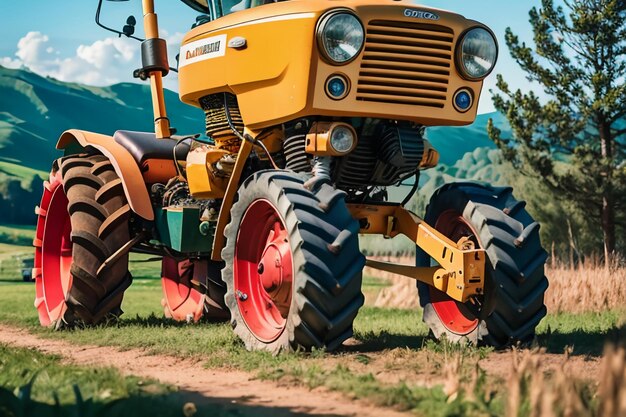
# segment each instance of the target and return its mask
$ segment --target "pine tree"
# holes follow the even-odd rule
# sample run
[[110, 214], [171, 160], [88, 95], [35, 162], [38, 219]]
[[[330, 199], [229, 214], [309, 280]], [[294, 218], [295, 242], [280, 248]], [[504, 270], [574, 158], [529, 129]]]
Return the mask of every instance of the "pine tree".
[[553, 0], [542, 0], [542, 8], [532, 8], [529, 13], [534, 36], [534, 48], [527, 46], [508, 27], [505, 39], [512, 56], [525, 72], [528, 80], [543, 89], [543, 93], [512, 91], [502, 75], [498, 75], [497, 85], [499, 92], [494, 94], [493, 100], [497, 110], [506, 115], [512, 129], [512, 137], [505, 139], [491, 121], [488, 126], [489, 135], [502, 151], [504, 156], [523, 174], [540, 178], [561, 197], [573, 201], [593, 222], [599, 219], [603, 237], [605, 258], [607, 263], [616, 250], [616, 228], [623, 234], [626, 200], [626, 0], [565, 0], [565, 7], [555, 7]]

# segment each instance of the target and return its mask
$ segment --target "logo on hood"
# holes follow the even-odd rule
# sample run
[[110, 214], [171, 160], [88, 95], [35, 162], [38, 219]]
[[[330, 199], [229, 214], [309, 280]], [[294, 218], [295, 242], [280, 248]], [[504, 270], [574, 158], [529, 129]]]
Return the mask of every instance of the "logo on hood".
[[440, 18], [438, 15], [432, 12], [420, 10], [410, 9], [405, 9], [404, 12], [404, 16], [409, 17], [421, 19], [432, 20], [439, 20]]

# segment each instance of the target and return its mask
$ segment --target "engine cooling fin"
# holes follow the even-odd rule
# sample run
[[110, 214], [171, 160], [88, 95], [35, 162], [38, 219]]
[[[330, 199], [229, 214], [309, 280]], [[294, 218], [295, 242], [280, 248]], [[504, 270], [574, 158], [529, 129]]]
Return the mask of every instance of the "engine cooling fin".
[[216, 148], [227, 150], [234, 153], [238, 151], [240, 144], [240, 140], [231, 129], [229, 124], [225, 106], [225, 101], [228, 105], [228, 108], [231, 120], [237, 131], [243, 134], [244, 123], [238, 105], [236, 96], [232, 94], [227, 93], [223, 94], [214, 94], [203, 97], [198, 101], [205, 113], [206, 119], [206, 134], [214, 140]]
[[333, 176], [336, 180], [339, 187], [345, 189], [359, 190], [369, 186], [389, 186], [395, 184], [417, 172], [424, 153], [424, 141], [418, 127], [393, 123], [381, 124], [375, 128], [363, 129], [357, 147], [349, 154], [342, 158], [337, 162]]

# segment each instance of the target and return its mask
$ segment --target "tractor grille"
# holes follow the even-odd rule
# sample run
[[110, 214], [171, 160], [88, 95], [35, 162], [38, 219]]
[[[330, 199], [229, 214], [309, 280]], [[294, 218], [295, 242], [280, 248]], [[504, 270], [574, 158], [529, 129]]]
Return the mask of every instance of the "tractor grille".
[[361, 64], [357, 88], [357, 100], [372, 102], [413, 105], [443, 108], [446, 101], [453, 54], [453, 45], [454, 35], [452, 29], [438, 25], [397, 21], [375, 20], [369, 23], [363, 56]]

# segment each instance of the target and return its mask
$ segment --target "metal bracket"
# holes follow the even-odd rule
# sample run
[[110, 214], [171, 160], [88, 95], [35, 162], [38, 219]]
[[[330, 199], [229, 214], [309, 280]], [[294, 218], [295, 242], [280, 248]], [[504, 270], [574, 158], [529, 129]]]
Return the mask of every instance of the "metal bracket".
[[451, 298], [465, 303], [472, 296], [482, 294], [484, 286], [485, 265], [486, 255], [484, 250], [474, 248], [474, 243], [466, 237], [462, 238], [457, 242], [453, 242], [413, 213], [398, 205], [365, 205], [349, 204], [348, 207], [355, 218], [359, 220], [362, 227], [360, 234], [380, 234], [386, 237], [394, 237], [402, 233], [413, 241], [440, 265], [436, 267], [420, 267], [408, 265], [401, 265], [371, 260], [367, 260], [367, 265], [374, 268], [406, 276], [427, 284], [447, 293]]

